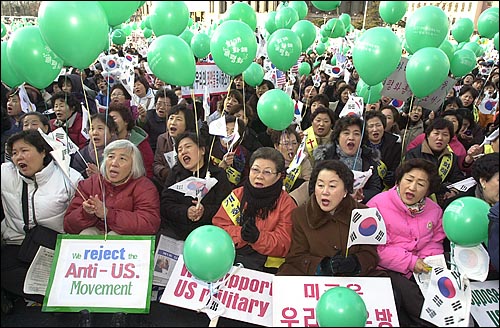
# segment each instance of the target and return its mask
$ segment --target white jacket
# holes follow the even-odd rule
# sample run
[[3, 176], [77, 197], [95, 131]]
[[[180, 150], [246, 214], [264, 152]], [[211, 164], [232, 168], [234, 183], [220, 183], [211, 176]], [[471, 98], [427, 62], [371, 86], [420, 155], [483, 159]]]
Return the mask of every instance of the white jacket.
[[146, 111], [155, 109], [156, 104], [155, 103], [155, 95], [152, 88], [149, 88], [146, 95], [145, 96], [141, 98], [134, 94], [133, 99], [133, 100], [137, 106], [142, 105], [146, 110]]
[[34, 227], [33, 215], [34, 213], [38, 224], [63, 233], [63, 221], [66, 210], [74, 196], [75, 190], [72, 185], [76, 187], [79, 181], [83, 179], [80, 173], [70, 167], [69, 176], [71, 179], [71, 184], [60, 169], [52, 160], [48, 165], [35, 175], [33, 179], [22, 176], [12, 162], [6, 162], [1, 165], [1, 195], [5, 218], [1, 223], [1, 232], [3, 241], [7, 244], [15, 244], [20, 245], [24, 239], [25, 235], [23, 228], [24, 224], [22, 208], [22, 199], [23, 179], [28, 185], [28, 208], [30, 228]]

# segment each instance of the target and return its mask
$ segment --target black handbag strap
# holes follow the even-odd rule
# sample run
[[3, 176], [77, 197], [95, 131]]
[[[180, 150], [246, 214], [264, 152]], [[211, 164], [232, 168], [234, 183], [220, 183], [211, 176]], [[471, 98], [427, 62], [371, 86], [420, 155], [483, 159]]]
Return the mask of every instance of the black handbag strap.
[[24, 224], [23, 230], [24, 230], [26, 234], [29, 230], [29, 226], [28, 209], [28, 187], [27, 183], [23, 180], [22, 199], [22, 208]]

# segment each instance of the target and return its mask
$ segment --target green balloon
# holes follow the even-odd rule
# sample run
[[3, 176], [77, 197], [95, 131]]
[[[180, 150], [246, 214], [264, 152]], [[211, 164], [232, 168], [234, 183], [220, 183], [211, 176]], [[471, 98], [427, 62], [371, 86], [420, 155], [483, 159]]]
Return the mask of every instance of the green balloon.
[[285, 71], [295, 65], [302, 52], [302, 44], [298, 35], [291, 30], [285, 29], [279, 29], [271, 35], [267, 44], [267, 50], [268, 56], [272, 63], [280, 70]]
[[226, 15], [226, 20], [235, 20], [240, 21], [245, 23], [254, 31], [257, 25], [257, 19], [256, 14], [253, 8], [249, 4], [242, 2], [233, 3], [227, 10]]
[[381, 96], [381, 92], [383, 88], [383, 84], [382, 82], [374, 86], [370, 86], [365, 83], [361, 78], [357, 83], [356, 88], [356, 94], [360, 97], [362, 97], [365, 104], [372, 104], [380, 100]]
[[98, 1], [102, 7], [105, 13], [108, 20], [108, 24], [111, 26], [114, 26], [124, 22], [132, 16], [137, 10], [140, 4], [140, 1]]
[[112, 40], [113, 43], [117, 45], [123, 45], [126, 41], [127, 36], [124, 31], [120, 29], [117, 29], [113, 31], [111, 36]]
[[257, 105], [257, 113], [262, 122], [268, 127], [275, 130], [280, 131], [284, 130], [291, 124], [294, 117], [294, 103], [290, 96], [280, 89], [273, 89], [264, 93], [259, 99]]
[[497, 51], [500, 50], [499, 41], [499, 32], [497, 32], [494, 37], [494, 47]]
[[481, 56], [484, 51], [477, 42], [468, 42], [463, 45], [462, 49], [468, 49], [474, 52], [475, 56], [477, 57]]
[[450, 63], [454, 55], [455, 49], [455, 48], [451, 42], [447, 40], [444, 40], [442, 44], [439, 47], [447, 56], [450, 61]]
[[265, 24], [265, 28], [268, 33], [271, 34], [277, 29], [275, 23], [276, 11], [272, 11], [268, 13], [267, 18]]
[[302, 48], [303, 53], [308, 47], [312, 45], [316, 37], [316, 29], [313, 23], [309, 21], [305, 20], [300, 20], [294, 24], [291, 29], [291, 31], [295, 32], [300, 39], [301, 40]]
[[7, 29], [6, 25], [2, 22], [1, 23], [1, 37], [3, 38], [7, 33]]
[[323, 43], [318, 43], [316, 47], [315, 48], [315, 52], [319, 55], [321, 56], [326, 50], [326, 45]]
[[[329, 38], [330, 37], [321, 37], [320, 40], [321, 43], [325, 43], [328, 42]], [[307, 46], [306, 49], [308, 48]]]
[[469, 73], [475, 68], [476, 64], [476, 56], [472, 50], [463, 48], [464, 49], [457, 50], [454, 54], [450, 62], [450, 70], [452, 74], [456, 77], [460, 77], [464, 76]]
[[475, 246], [479, 244], [488, 237], [488, 225], [489, 223], [488, 214], [490, 207], [483, 199], [467, 196], [456, 199], [451, 202], [446, 208], [443, 213], [443, 228], [446, 235], [450, 241], [458, 245], [466, 247]]
[[448, 76], [448, 73], [450, 69], [450, 63], [448, 58], [444, 52], [438, 48], [426, 47], [415, 52], [408, 61], [406, 69], [406, 80], [416, 98], [422, 98], [431, 94], [439, 88]]
[[148, 28], [152, 30], [151, 21], [151, 16], [146, 16], [144, 19], [145, 24], [144, 24], [146, 28]]
[[[89, 67], [97, 58], [104, 48], [107, 42], [109, 27], [106, 15], [100, 4], [95, 1], [43, 1], [39, 7], [38, 16], [38, 22], [41, 34], [46, 43], [55, 53], [59, 57], [66, 63], [74, 67], [81, 69]], [[71, 46], [67, 43], [71, 41]]]
[[156, 36], [159, 36], [169, 34], [178, 36], [186, 29], [189, 19], [189, 11], [187, 6], [184, 1], [155, 1], [153, 7], [150, 17], [152, 29]]
[[189, 45], [190, 45], [193, 37], [194, 37], [194, 33], [188, 28], [187, 28], [178, 36], [182, 39]]
[[294, 8], [290, 7], [284, 7], [277, 11], [275, 18], [275, 24], [277, 29], [291, 29], [291, 28], [299, 19], [298, 13], [297, 12]]
[[373, 86], [385, 80], [397, 67], [400, 61], [402, 52], [400, 40], [390, 29], [382, 27], [374, 27], [363, 33], [356, 41], [352, 50], [352, 55], [353, 63], [361, 79], [369, 85]]
[[149, 47], [147, 55], [147, 60], [150, 68], [155, 75], [168, 84], [180, 86], [190, 86], [194, 83], [196, 71], [196, 65], [193, 52], [188, 44], [184, 40], [177, 36], [171, 35], [162, 35], [154, 40]]
[[307, 62], [301, 62], [298, 66], [298, 71], [299, 75], [306, 75], [310, 74], [311, 70], [311, 67], [309, 63]]
[[14, 32], [7, 43], [7, 57], [12, 68], [31, 85], [39, 89], [42, 89], [50, 85], [59, 74], [63, 66], [63, 60], [58, 57], [47, 45], [41, 35], [38, 26], [29, 26], [18, 29]]
[[288, 1], [288, 6], [296, 10], [298, 14], [299, 18], [299, 20], [301, 20], [305, 19], [308, 13], [308, 9], [307, 4], [305, 1], [290, 1], [289, 3]]
[[12, 88], [16, 87], [20, 85], [24, 82], [24, 78], [18, 73], [14, 69], [11, 65], [8, 58], [7, 47], [7, 41], [1, 41], [1, 81], [5, 83], [8, 86]]
[[189, 17], [188, 22], [188, 27], [194, 26], [193, 25], [193, 21], [191, 17]]
[[468, 41], [472, 34], [474, 30], [474, 25], [473, 21], [469, 18], [461, 18], [455, 22], [451, 29], [452, 35], [455, 40], [460, 43], [461, 42]]
[[311, 1], [312, 5], [316, 8], [323, 11], [328, 11], [336, 9], [341, 3], [341, 1]]
[[395, 24], [401, 20], [404, 16], [407, 10], [408, 6], [408, 1], [381, 1], [379, 7], [379, 12], [380, 16], [386, 23], [391, 24]]
[[353, 290], [349, 288], [339, 286], [328, 290], [322, 294], [316, 306], [316, 315], [317, 321], [320, 327], [364, 327], [367, 320], [367, 311], [365, 303], [361, 297]]
[[344, 37], [346, 34], [344, 23], [339, 19], [335, 18], [331, 18], [327, 23], [326, 26], [327, 30], [329, 33], [328, 37], [333, 38]]
[[347, 27], [351, 25], [351, 18], [349, 14], [343, 13], [339, 16], [339, 20], [343, 22], [344, 27]]
[[208, 283], [214, 282], [225, 276], [230, 270], [233, 264], [235, 257], [235, 247], [231, 238], [227, 232], [221, 228], [213, 225], [203, 225], [193, 230], [187, 237], [184, 243], [183, 252], [183, 256], [185, 264], [188, 270], [195, 278]]
[[207, 34], [203, 33], [199, 33], [195, 35], [194, 35], [192, 39], [191, 40], [191, 48], [194, 54], [197, 58], [205, 58], [210, 52], [210, 38]]
[[222, 71], [231, 76], [235, 76], [246, 70], [256, 57], [257, 49], [257, 42], [254, 33], [247, 24], [242, 22], [241, 21], [226, 21], [218, 26], [212, 36], [210, 43], [210, 50], [213, 58], [216, 64]]
[[477, 24], [478, 31], [480, 35], [489, 39], [494, 37], [495, 33], [499, 32], [499, 7], [492, 7], [482, 12], [478, 19]]
[[449, 25], [447, 16], [441, 8], [434, 6], [425, 6], [416, 10], [407, 20], [405, 30], [405, 35], [406, 41], [413, 52], [415, 52], [426, 47], [439, 47], [445, 39], [448, 34], [448, 25]]
[[126, 25], [121, 29], [126, 36], [130, 36], [132, 32], [132, 26], [130, 25]]
[[249, 85], [253, 87], [256, 87], [262, 83], [265, 74], [264, 70], [262, 66], [255, 62], [252, 62], [248, 68], [243, 72], [243, 77], [245, 82]]
[[153, 33], [151, 29], [145, 28], [143, 30], [143, 35], [146, 39], [151, 37]]

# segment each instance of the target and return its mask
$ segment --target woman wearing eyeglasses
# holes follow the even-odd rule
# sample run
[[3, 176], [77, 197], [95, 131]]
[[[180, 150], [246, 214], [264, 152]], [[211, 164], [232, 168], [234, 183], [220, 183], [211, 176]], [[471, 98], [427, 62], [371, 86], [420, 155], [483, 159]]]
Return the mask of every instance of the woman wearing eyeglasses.
[[268, 147], [262, 147], [254, 152], [250, 159], [250, 170], [249, 177], [242, 187], [234, 189], [228, 197], [223, 201], [221, 206], [212, 220], [213, 224], [222, 228], [230, 235], [235, 245], [236, 251], [235, 263], [242, 263], [245, 268], [274, 273], [282, 263], [290, 248], [292, 228], [291, 213], [296, 206], [292, 198], [282, 189], [283, 185], [281, 174], [285, 168], [285, 162], [283, 156], [278, 150]]

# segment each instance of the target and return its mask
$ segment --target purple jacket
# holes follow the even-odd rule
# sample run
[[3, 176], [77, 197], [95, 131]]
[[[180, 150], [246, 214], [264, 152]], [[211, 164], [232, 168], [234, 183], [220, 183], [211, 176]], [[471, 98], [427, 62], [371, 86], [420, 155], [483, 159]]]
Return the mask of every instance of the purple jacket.
[[380, 258], [379, 265], [379, 269], [388, 270], [403, 273], [408, 279], [411, 275], [416, 262], [419, 258], [423, 259], [428, 256], [443, 254], [443, 241], [446, 237], [442, 225], [442, 217], [443, 211], [438, 205], [429, 198], [427, 198], [423, 212], [413, 216], [400, 198], [395, 187], [389, 190], [381, 193], [373, 197], [367, 204], [368, 207], [376, 207], [384, 219], [387, 232], [387, 244], [377, 246], [377, 251]]

